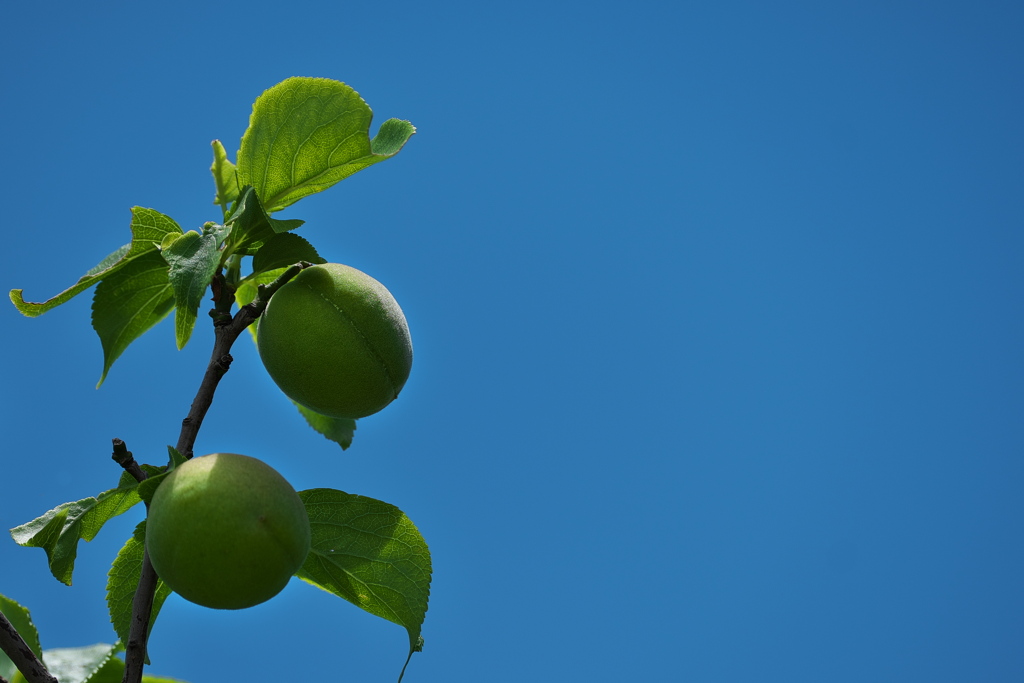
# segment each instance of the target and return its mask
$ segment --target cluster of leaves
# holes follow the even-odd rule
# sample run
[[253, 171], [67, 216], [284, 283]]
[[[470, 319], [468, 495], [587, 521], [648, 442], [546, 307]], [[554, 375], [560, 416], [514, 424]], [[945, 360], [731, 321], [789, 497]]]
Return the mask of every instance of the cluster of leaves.
[[[41, 303], [26, 302], [20, 289], [10, 291], [11, 302], [26, 316], [39, 316], [95, 285], [92, 321], [104, 351], [101, 385], [114, 362], [133, 341], [174, 310], [177, 347], [182, 349], [192, 335], [201, 301], [210, 286], [230, 293], [239, 307], [255, 300], [260, 289], [297, 262], [325, 263], [311, 243], [293, 232], [304, 221], [275, 219], [272, 214], [367, 167], [397, 154], [416, 130], [407, 120], [386, 120], [372, 140], [369, 135], [372, 112], [359, 95], [347, 85], [329, 79], [290, 78], [258, 97], [234, 164], [219, 141], [214, 141], [212, 171], [223, 219], [186, 232], [170, 217], [149, 208], [132, 208], [131, 241], [108, 256], [65, 291]], [[312, 548], [297, 577], [407, 629], [411, 652], [421, 649], [420, 629], [427, 609], [431, 571], [429, 550], [415, 526], [398, 508], [378, 500], [320, 487], [300, 492], [312, 525]], [[106, 522], [143, 501], [147, 504], [167, 473], [183, 460], [171, 447], [168, 467], [141, 466], [149, 478], [140, 482], [125, 472], [116, 487], [93, 497], [60, 505], [10, 532], [18, 545], [43, 548], [53, 577], [70, 586], [79, 540], [92, 540]], [[90, 675], [66, 680], [104, 683], [121, 662], [116, 656], [128, 638], [133, 598], [143, 565], [145, 524], [143, 520], [119, 552], [109, 572], [107, 603], [118, 642], [75, 651]], [[351, 443], [356, 421], [323, 416], [298, 406], [312, 427], [346, 449]], [[159, 582], [150, 627], [171, 589]], [[46, 663], [61, 661], [58, 651], [47, 651]], [[247, 275], [241, 272], [244, 258], [251, 257]], [[11, 673], [0, 658], [0, 675]]]
[[[10, 298], [19, 311], [30, 318], [41, 315], [95, 285], [91, 322], [102, 343], [104, 362], [99, 384], [104, 381], [112, 365], [131, 343], [174, 310], [176, 346], [183, 349], [191, 337], [202, 298], [217, 273], [224, 273], [224, 285], [233, 291], [240, 306], [255, 299], [258, 285], [271, 282], [295, 262], [325, 263], [308, 240], [292, 232], [304, 221], [275, 219], [272, 214], [398, 153], [416, 130], [409, 121], [387, 119], [372, 140], [368, 134], [373, 113], [356, 91], [344, 84], [330, 79], [291, 78], [266, 91], [255, 101], [249, 126], [242, 138], [236, 164], [230, 161], [221, 142], [214, 140], [212, 170], [216, 188], [214, 203], [222, 206], [222, 222], [207, 222], [201, 229], [184, 232], [172, 218], [150, 208], [132, 208], [131, 242], [114, 251], [67, 289], [42, 303], [25, 301], [22, 289], [11, 289]], [[312, 427], [346, 449], [351, 443], [356, 421], [326, 417], [298, 407]], [[241, 276], [242, 260], [251, 255], [251, 273]]]

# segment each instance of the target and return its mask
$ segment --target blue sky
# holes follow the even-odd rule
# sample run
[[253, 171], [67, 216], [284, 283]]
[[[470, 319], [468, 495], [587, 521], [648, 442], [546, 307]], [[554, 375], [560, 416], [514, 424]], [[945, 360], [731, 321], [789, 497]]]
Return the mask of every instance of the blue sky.
[[[266, 375], [251, 344], [241, 344], [196, 446], [197, 452], [234, 451], [265, 459], [300, 489], [326, 486], [387, 500], [414, 519], [432, 548], [435, 571], [423, 653], [415, 656], [405, 681], [1014, 681], [1024, 679], [1024, 551], [1024, 396], [1022, 236], [1024, 9], [1011, 2], [391, 3], [380, 6], [295, 2], [23, 4], [8, 10], [0, 31], [4, 285], [38, 301], [61, 290], [129, 237], [130, 206], [156, 208], [189, 229], [219, 217], [208, 171], [212, 138], [235, 152], [255, 96], [290, 75], [333, 77], [357, 88], [381, 120], [406, 117], [420, 130], [399, 155], [287, 210], [325, 257], [362, 269], [388, 285], [408, 315], [416, 354], [411, 378], [398, 402], [361, 423], [353, 447], [344, 453], [308, 429]], [[180, 353], [167, 320], [129, 348], [97, 392], [103, 353], [90, 325], [89, 294], [36, 320], [1, 306], [4, 453], [0, 526], [8, 529], [58, 504], [110, 489], [120, 474], [109, 461], [110, 438], [123, 438], [139, 458], [160, 462], [197, 388], [213, 335], [202, 326]], [[171, 598], [151, 641], [152, 672], [193, 682], [290, 680], [308, 667], [334, 680], [393, 681], [404, 658], [404, 630], [294, 580], [279, 599], [240, 613], [211, 611]], [[0, 542], [0, 592], [31, 607], [46, 648], [112, 642], [103, 596], [108, 564], [142, 514], [133, 510], [81, 548], [73, 588], [50, 578], [41, 551]]]

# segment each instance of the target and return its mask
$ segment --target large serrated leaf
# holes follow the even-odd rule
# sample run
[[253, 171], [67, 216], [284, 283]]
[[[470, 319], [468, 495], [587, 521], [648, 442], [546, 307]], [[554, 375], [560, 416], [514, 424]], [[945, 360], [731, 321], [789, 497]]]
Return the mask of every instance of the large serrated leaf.
[[140, 257], [104, 279], [96, 289], [92, 307], [92, 320], [93, 326], [100, 338], [104, 353], [104, 367], [97, 386], [101, 385], [114, 362], [132, 342], [168, 315], [174, 306], [174, 293], [170, 282], [167, 263], [159, 252], [153, 251]]
[[306, 196], [322, 191], [360, 170], [397, 154], [416, 130], [410, 122], [393, 119], [385, 121], [374, 141], [368, 136], [373, 112], [354, 89], [343, 83], [328, 79], [295, 77], [284, 81], [264, 92], [254, 104], [248, 128], [243, 136], [237, 160], [240, 183], [254, 187], [268, 213], [278, 211]]
[[125, 473], [118, 488], [106, 491], [97, 496], [63, 504], [50, 510], [34, 520], [11, 529], [10, 533], [15, 542], [22, 546], [43, 548], [46, 553], [50, 570], [55, 578], [70, 586], [79, 540], [91, 541], [108, 520], [125, 512], [140, 501], [135, 480]]
[[220, 263], [219, 239], [217, 234], [200, 234], [195, 231], [189, 231], [170, 242], [162, 251], [162, 256], [169, 266], [168, 275], [175, 302], [175, 329], [177, 349], [182, 349], [187, 343], [193, 331], [197, 318], [197, 313], [203, 297]]
[[[111, 622], [120, 640], [126, 643], [129, 639], [133, 600], [140, 578], [143, 564], [145, 548], [145, 519], [135, 529], [132, 535], [119, 552], [108, 573], [107, 592], [107, 604]], [[164, 601], [173, 592], [163, 581], [158, 579], [149, 625], [150, 634]]]
[[297, 577], [346, 600], [369, 612], [405, 627], [409, 635], [410, 651], [419, 649], [421, 628], [428, 606], [431, 571], [430, 553], [425, 541], [411, 520], [395, 506], [374, 499], [330, 489], [311, 489], [299, 493], [306, 507], [311, 526], [312, 547]]
[[55, 296], [41, 303], [25, 302], [22, 289], [14, 289], [9, 292], [11, 300], [21, 313], [29, 317], [36, 317], [68, 301], [78, 294], [141, 257], [155, 250], [167, 234], [176, 232], [181, 235], [181, 230], [172, 219], [154, 210], [135, 206], [132, 210], [131, 230], [133, 235], [132, 242], [119, 248], [80, 278], [76, 284]]
[[[42, 653], [37, 629], [33, 623], [28, 609], [4, 595], [0, 595], [0, 611], [14, 627], [25, 642], [38, 658]], [[0, 677], [10, 681], [17, 671], [13, 661], [0, 649]]]

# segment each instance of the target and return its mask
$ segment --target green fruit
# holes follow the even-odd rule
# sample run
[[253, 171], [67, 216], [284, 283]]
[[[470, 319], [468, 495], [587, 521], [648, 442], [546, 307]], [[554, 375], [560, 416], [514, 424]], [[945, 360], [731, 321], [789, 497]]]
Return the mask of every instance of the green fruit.
[[258, 323], [258, 349], [266, 369], [279, 388], [292, 400], [318, 413], [337, 418], [361, 418], [380, 411], [396, 398], [409, 376], [412, 360], [412, 345], [405, 317], [395, 299], [382, 284], [359, 270], [340, 264], [323, 264], [304, 269], [274, 294]]
[[157, 575], [174, 591], [189, 601], [211, 608], [242, 609], [261, 603], [278, 594], [302, 565], [310, 548], [310, 526], [304, 504], [290, 484], [275, 470], [261, 461], [244, 455], [217, 453], [192, 459], [174, 469], [159, 486], [150, 504], [146, 533], [146, 547]]

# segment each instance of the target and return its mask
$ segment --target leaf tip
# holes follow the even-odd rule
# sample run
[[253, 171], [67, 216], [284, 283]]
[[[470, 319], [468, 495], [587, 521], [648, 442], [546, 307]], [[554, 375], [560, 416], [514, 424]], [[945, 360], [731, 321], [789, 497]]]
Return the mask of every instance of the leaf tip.
[[385, 121], [380, 127], [376, 135], [371, 141], [371, 152], [375, 155], [386, 157], [391, 157], [398, 153], [418, 130], [410, 121], [392, 118]]

